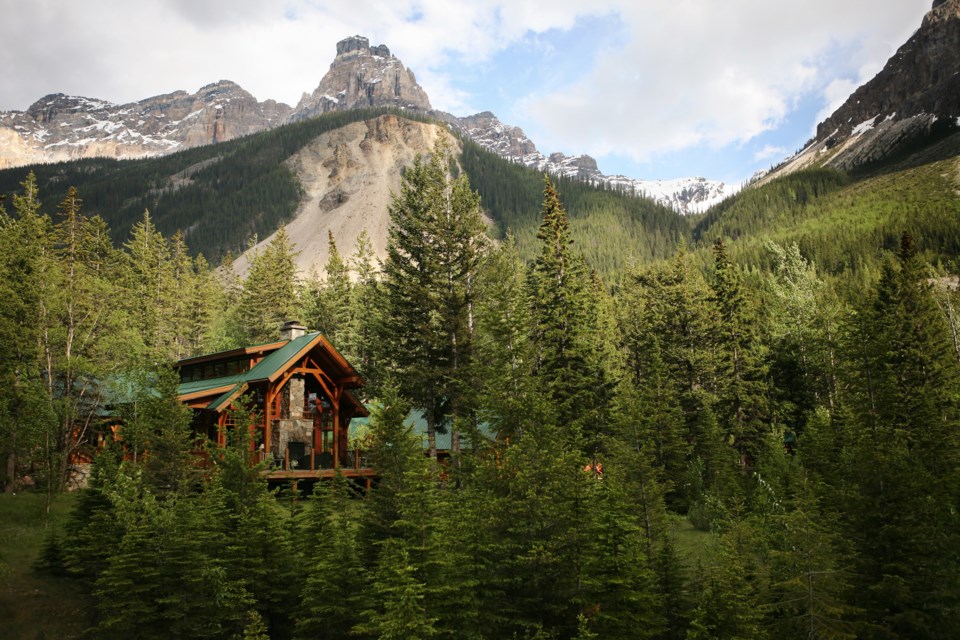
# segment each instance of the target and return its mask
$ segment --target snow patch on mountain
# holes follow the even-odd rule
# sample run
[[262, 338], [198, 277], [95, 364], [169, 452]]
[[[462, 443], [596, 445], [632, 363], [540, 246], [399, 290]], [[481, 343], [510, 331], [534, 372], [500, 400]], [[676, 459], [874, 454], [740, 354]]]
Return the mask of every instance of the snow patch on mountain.
[[596, 160], [588, 155], [567, 156], [561, 153], [553, 153], [545, 157], [520, 128], [507, 125], [501, 122], [490, 112], [484, 112], [463, 118], [446, 118], [451, 124], [485, 149], [513, 162], [556, 176], [585, 181], [595, 185], [612, 188], [627, 194], [653, 199], [663, 205], [685, 214], [700, 213], [739, 191], [741, 185], [730, 185], [723, 182], [700, 177], [680, 178], [668, 180], [644, 180], [631, 178], [621, 175], [605, 175], [599, 170]]

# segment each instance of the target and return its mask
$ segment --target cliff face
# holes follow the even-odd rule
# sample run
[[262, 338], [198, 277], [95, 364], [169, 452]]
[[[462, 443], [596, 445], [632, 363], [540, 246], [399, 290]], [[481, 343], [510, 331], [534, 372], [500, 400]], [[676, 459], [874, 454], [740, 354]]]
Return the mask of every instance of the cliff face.
[[[429, 155], [438, 139], [444, 138], [454, 149], [458, 149], [457, 142], [444, 127], [385, 115], [368, 121], [351, 124], [321, 135], [287, 161], [298, 177], [305, 193], [293, 221], [286, 225], [286, 231], [298, 251], [297, 267], [304, 276], [314, 269], [322, 273], [329, 255], [328, 232], [332, 232], [341, 253], [346, 256], [352, 253], [361, 230], [367, 230], [376, 257], [385, 258], [391, 193], [399, 193], [402, 169], [411, 163], [417, 154]], [[247, 271], [252, 251], [259, 251], [271, 240], [271, 236], [238, 258], [233, 265], [241, 275]]]
[[0, 112], [0, 169], [35, 162], [52, 162], [89, 157], [131, 158], [160, 155], [184, 148], [221, 142], [276, 126], [286, 120], [291, 110], [289, 106], [270, 101], [259, 103], [252, 95], [231, 81], [222, 81], [206, 86], [193, 94], [180, 91], [123, 105], [81, 97], [53, 94], [40, 99], [23, 112]]
[[844, 170], [848, 170], [892, 157], [927, 140], [936, 126], [960, 125], [960, 0], [938, 0], [925, 17], [919, 29], [895, 54], [875, 77], [857, 89], [840, 108], [818, 125], [816, 136], [803, 151], [789, 159], [766, 179], [815, 164], [823, 164]]
[[841, 139], [848, 138], [861, 123], [873, 121], [874, 126], [885, 120], [902, 120], [924, 114], [955, 118], [960, 115], [960, 9], [960, 0], [944, 0], [926, 15], [920, 28], [896, 53], [877, 76], [857, 89], [839, 109], [817, 127], [817, 139], [822, 141], [831, 136]]
[[701, 211], [739, 188], [703, 178], [683, 178], [676, 180], [638, 180], [622, 176], [607, 176], [600, 172], [595, 160], [587, 155], [542, 154], [520, 128], [503, 124], [489, 111], [461, 118], [433, 110], [428, 97], [412, 73], [385, 45], [371, 46], [366, 37], [354, 36], [337, 42], [335, 58], [318, 86], [310, 95], [305, 93], [295, 108], [272, 101], [258, 102], [238, 85], [225, 80], [202, 88], [192, 95], [182, 91], [121, 105], [93, 99], [56, 94], [41, 99], [24, 112], [0, 112], [0, 168], [91, 157], [132, 158], [161, 155], [185, 148], [213, 144], [332, 111], [376, 107], [388, 107], [424, 113], [439, 119], [497, 155], [540, 171], [606, 185], [655, 199], [682, 212]]
[[413, 72], [407, 68], [383, 45], [371, 47], [367, 38], [360, 36], [354, 36], [338, 42], [336, 56], [317, 88], [310, 94], [305, 93], [291, 115], [290, 120], [297, 120], [337, 110], [378, 107], [390, 107], [428, 112], [432, 109], [427, 95], [417, 82]]

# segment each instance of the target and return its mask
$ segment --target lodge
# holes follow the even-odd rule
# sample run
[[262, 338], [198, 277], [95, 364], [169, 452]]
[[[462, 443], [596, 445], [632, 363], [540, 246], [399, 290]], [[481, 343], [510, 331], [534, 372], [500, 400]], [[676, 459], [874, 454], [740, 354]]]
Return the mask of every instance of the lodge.
[[376, 473], [367, 464], [361, 443], [350, 437], [351, 419], [368, 416], [368, 412], [356, 394], [365, 382], [348, 361], [318, 332], [310, 332], [297, 321], [289, 321], [282, 326], [279, 340], [273, 343], [239, 348], [180, 360], [175, 366], [180, 375], [179, 400], [192, 409], [194, 431], [225, 447], [227, 432], [234, 427], [231, 409], [240, 397], [250, 398], [256, 415], [252, 444], [260, 460], [266, 463], [268, 481], [315, 480], [332, 477], [338, 472], [369, 485]]

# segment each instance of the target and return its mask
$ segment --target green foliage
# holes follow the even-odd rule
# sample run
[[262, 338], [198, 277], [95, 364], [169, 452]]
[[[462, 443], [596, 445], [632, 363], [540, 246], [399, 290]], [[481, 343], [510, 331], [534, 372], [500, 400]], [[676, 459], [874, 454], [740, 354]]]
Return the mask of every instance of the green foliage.
[[[368, 240], [359, 242], [349, 262], [333, 249], [324, 275], [301, 289], [301, 306], [375, 382], [371, 456], [378, 474], [370, 496], [357, 495], [342, 476], [319, 486], [303, 512], [281, 508], [250, 443], [259, 417], [241, 398], [225, 448], [208, 448], [200, 473], [172, 373], [148, 364], [211, 347], [274, 339], [276, 324], [291, 317], [296, 295], [289, 240], [282, 235], [257, 257], [244, 284], [191, 258], [186, 236], [164, 237], [159, 217], [140, 217], [123, 252], [112, 249], [104, 220], [86, 215], [78, 190], [68, 190], [55, 223], [43, 215], [36, 180], [28, 177], [0, 225], [0, 314], [0, 440], [10, 480], [63, 478], [68, 452], [84, 450], [109, 408], [122, 422], [122, 452], [107, 439], [67, 526], [32, 541], [29, 561], [5, 555], [6, 563], [55, 571], [62, 566], [91, 597], [95, 637], [246, 637], [637, 638], [951, 638], [957, 635], [960, 487], [960, 371], [955, 292], [941, 290], [955, 253], [957, 201], [944, 164], [893, 167], [859, 182], [822, 170], [750, 190], [704, 218], [697, 230], [702, 247], [621, 273], [612, 299], [582, 254], [613, 256], [618, 237], [584, 246], [581, 224], [603, 228], [613, 209], [638, 212], [644, 201], [564, 182], [572, 217], [549, 182], [542, 194], [532, 173], [472, 154], [468, 145], [460, 172], [444, 149], [410, 167], [393, 205], [392, 252], [383, 284], [377, 279]], [[527, 229], [488, 252], [478, 220], [479, 202], [465, 179], [507, 177], [516, 192], [489, 191], [517, 215], [500, 229]], [[468, 434], [471, 445], [443, 465], [427, 459], [407, 422], [411, 404], [433, 407], [432, 420]], [[664, 214], [663, 235], [635, 245], [642, 260], [667, 256], [683, 235]], [[590, 224], [573, 203], [600, 203]], [[222, 144], [223, 158], [183, 176], [187, 182], [234, 153]], [[480, 440], [479, 423], [493, 426], [497, 440]], [[913, 231], [890, 245], [887, 234], [895, 227]], [[283, 133], [291, 147], [298, 145], [295, 126]], [[65, 580], [38, 572], [37, 581]]]
[[[386, 110], [357, 110], [336, 112], [216, 145], [193, 148], [159, 158], [118, 161], [100, 158], [0, 171], [0, 194], [13, 194], [26, 171], [35, 171], [40, 190], [53, 192], [57, 185], [75, 185], [84, 193], [87, 207], [100, 213], [112, 229], [112, 240], [118, 244], [128, 236], [144, 210], [150, 210], [159, 231], [169, 237], [182, 230], [193, 252], [209, 256], [216, 265], [229, 253], [239, 253], [252, 237], [267, 237], [292, 217], [300, 201], [301, 189], [294, 173], [285, 161], [322, 133], [390, 112]], [[402, 117], [416, 119], [417, 115], [405, 112]], [[45, 207], [53, 207], [54, 201], [43, 201]]]
[[232, 337], [235, 345], [263, 344], [275, 340], [280, 326], [285, 322], [293, 318], [296, 307], [296, 290], [297, 274], [295, 259], [297, 254], [284, 228], [280, 228], [262, 252], [256, 252], [252, 257], [247, 278], [243, 281], [237, 304]]
[[455, 179], [448, 174], [453, 159], [448, 148], [439, 142], [427, 162], [419, 155], [403, 174], [400, 192], [394, 195], [390, 208], [390, 225], [386, 260], [383, 266], [384, 307], [380, 337], [385, 352], [390, 354], [389, 367], [402, 390], [426, 416], [430, 451], [436, 456], [435, 430], [449, 414], [453, 416], [453, 449], [459, 450], [458, 418], [466, 414], [463, 398], [470, 383], [464, 376], [473, 358], [473, 330], [470, 311], [474, 300], [474, 283], [486, 248], [478, 195], [472, 191], [464, 174]]
[[566, 213], [552, 184], [548, 177], [545, 181], [542, 221], [537, 236], [540, 241], [540, 251], [531, 267], [528, 286], [530, 298], [534, 353], [534, 374], [552, 401], [558, 424], [566, 425], [571, 439], [586, 451], [596, 450], [605, 406], [611, 385], [609, 373], [602, 358], [603, 334], [600, 329], [599, 297], [603, 295], [590, 277], [583, 257], [575, 250]]
[[939, 160], [863, 177], [855, 181], [827, 169], [801, 171], [758, 187], [746, 189], [714, 208], [696, 227], [694, 236], [703, 248], [700, 258], [704, 266], [710, 262], [705, 250], [716, 238], [730, 238], [730, 257], [736, 262], [767, 268], [771, 267], [773, 258], [764, 247], [769, 240], [785, 246], [796, 243], [802, 255], [816, 264], [823, 274], [865, 273], [869, 277], [875, 276], [887, 251], [896, 251], [903, 230], [910, 230], [919, 249], [926, 253], [931, 262], [946, 261], [960, 252], [960, 199], [956, 192], [951, 160]]
[[303, 516], [298, 534], [298, 541], [302, 546], [300, 566], [310, 566], [310, 572], [303, 581], [296, 625], [296, 638], [342, 638], [361, 621], [360, 614], [369, 604], [366, 570], [361, 561], [358, 509], [350, 502], [355, 498], [351, 494], [348, 481], [339, 475], [330, 483], [318, 483]]
[[[593, 269], [606, 279], [618, 275], [632, 262], [644, 263], [668, 257], [679, 240], [690, 238], [690, 225], [680, 214], [647, 198], [623, 194], [609, 187], [600, 188], [578, 180], [558, 177], [552, 178], [563, 197], [563, 205], [570, 214], [570, 229], [571, 237]], [[514, 237], [521, 255], [526, 260], [532, 260], [540, 250], [536, 232], [543, 218], [536, 214], [543, 200], [543, 173], [509, 162], [465, 139], [461, 161], [473, 188], [480, 194], [485, 209], [496, 223], [495, 235], [502, 238], [508, 235]]]

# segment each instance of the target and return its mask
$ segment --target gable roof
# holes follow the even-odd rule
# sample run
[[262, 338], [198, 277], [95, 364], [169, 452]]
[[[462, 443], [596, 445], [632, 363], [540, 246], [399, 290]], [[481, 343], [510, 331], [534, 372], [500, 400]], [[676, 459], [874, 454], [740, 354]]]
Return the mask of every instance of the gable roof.
[[[318, 332], [312, 332], [291, 340], [219, 352], [179, 361], [176, 366], [180, 367], [231, 359], [238, 356], [265, 354], [263, 358], [247, 371], [227, 376], [196, 381], [182, 382], [178, 387], [178, 396], [182, 402], [212, 398], [210, 402], [199, 407], [219, 412], [225, 410], [233, 400], [245, 391], [251, 383], [274, 382], [291, 366], [312, 350], [319, 347], [316, 354], [322, 367], [339, 383], [347, 387], [361, 387], [364, 381], [345, 358]], [[347, 399], [365, 414], [362, 404], [346, 391]]]

